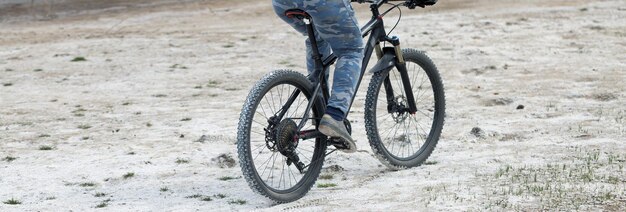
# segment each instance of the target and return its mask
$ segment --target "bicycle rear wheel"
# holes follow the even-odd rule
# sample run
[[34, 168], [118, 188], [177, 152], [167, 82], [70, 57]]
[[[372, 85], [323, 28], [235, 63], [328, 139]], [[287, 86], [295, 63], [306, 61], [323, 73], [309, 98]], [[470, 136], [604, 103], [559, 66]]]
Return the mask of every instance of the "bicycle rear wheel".
[[[251, 188], [256, 192], [280, 203], [293, 201], [299, 199], [307, 193], [315, 182], [321, 170], [326, 150], [326, 141], [322, 137], [314, 140], [297, 140], [298, 125], [307, 112], [310, 118], [318, 118], [322, 116], [323, 106], [315, 103], [309, 112], [305, 110], [312, 96], [311, 84], [306, 77], [297, 72], [285, 70], [279, 70], [268, 74], [259, 81], [250, 92], [242, 109], [239, 122], [237, 140], [239, 161], [244, 176]], [[308, 121], [301, 130], [312, 130], [316, 128], [312, 122]], [[290, 105], [287, 103], [290, 99], [294, 101]], [[299, 170], [304, 167], [303, 172]]]
[[[407, 112], [408, 104], [399, 71], [395, 69], [375, 73], [371, 80], [368, 90], [365, 107], [365, 122], [368, 139], [375, 155], [384, 164], [392, 169], [400, 169], [413, 167], [421, 165], [431, 154], [437, 143], [443, 127], [445, 112], [445, 99], [443, 87], [437, 68], [427, 56], [419, 51], [412, 49], [404, 49], [403, 54], [418, 112], [411, 114]], [[388, 90], [393, 92], [388, 100]]]

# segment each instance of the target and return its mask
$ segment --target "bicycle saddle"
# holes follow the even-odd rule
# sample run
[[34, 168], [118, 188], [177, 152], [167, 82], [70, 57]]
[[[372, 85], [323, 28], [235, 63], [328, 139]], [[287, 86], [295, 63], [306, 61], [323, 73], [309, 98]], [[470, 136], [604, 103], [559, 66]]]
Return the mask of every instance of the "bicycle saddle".
[[290, 9], [285, 11], [285, 15], [290, 18], [304, 19], [305, 18], [310, 19], [311, 17], [308, 13], [303, 10], [299, 9]]

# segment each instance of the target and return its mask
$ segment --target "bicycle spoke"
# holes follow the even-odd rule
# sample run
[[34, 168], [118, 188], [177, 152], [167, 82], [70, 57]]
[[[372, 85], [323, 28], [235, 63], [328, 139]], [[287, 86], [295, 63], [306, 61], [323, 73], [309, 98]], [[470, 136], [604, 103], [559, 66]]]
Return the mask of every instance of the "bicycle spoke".
[[[264, 107], [263, 101], [260, 101], [258, 105], [257, 110], [255, 112], [259, 113], [260, 114], [264, 117], [267, 118], [267, 113]], [[264, 113], [262, 114], [258, 111], [259, 106], [260, 107], [262, 112]], [[264, 97], [263, 99], [265, 99]]]
[[272, 108], [272, 113], [275, 114], [279, 111], [276, 108], [275, 99], [275, 95], [272, 93], [274, 93], [273, 90], [270, 90], [269, 93], [270, 93], [271, 101], [270, 107]]
[[[254, 111], [249, 132], [251, 137], [250, 141], [252, 157], [251, 159], [260, 178], [266, 186], [278, 190], [287, 190], [298, 185], [305, 175], [297, 171], [295, 164], [287, 165], [289, 158], [283, 155], [279, 150], [280, 146], [272, 138], [266, 138], [267, 134], [266, 130], [275, 130], [279, 123], [286, 119], [301, 120], [307, 112], [312, 120], [316, 117], [312, 110], [306, 111], [306, 107], [310, 101], [306, 95], [306, 90], [302, 90], [298, 87], [290, 84], [279, 84], [267, 90], [265, 94], [259, 98], [256, 111]], [[300, 142], [294, 151], [299, 158], [300, 162], [308, 166], [315, 163], [316, 146], [316, 142]], [[269, 117], [274, 117], [281, 113], [285, 114], [281, 120], [275, 120], [275, 123], [268, 123]], [[302, 129], [315, 129], [315, 126], [309, 122], [306, 122]], [[261, 145], [254, 145], [252, 142], [257, 143]], [[266, 142], [274, 142], [267, 145]], [[285, 105], [291, 101], [290, 105]], [[297, 91], [298, 95], [294, 96]]]
[[272, 107], [272, 105], [269, 101], [267, 97], [268, 96], [264, 96], [263, 98], [267, 104], [268, 109], [271, 113], [272, 116], [273, 114], [274, 116], [275, 112]]
[[397, 85], [398, 83], [398, 87], [394, 90], [399, 90], [403, 97], [406, 97], [406, 92], [405, 94], [404, 88], [402, 84], [402, 79], [399, 72], [395, 71], [393, 71], [395, 77], [394, 78]]
[[418, 112], [424, 116], [425, 117], [431, 120], [434, 120], [432, 119], [434, 118], [420, 110], [416, 111]]
[[[260, 165], [261, 166], [265, 165], [265, 164], [271, 160], [276, 153], [274, 152], [265, 162]], [[260, 176], [264, 176], [265, 171], [267, 170], [268, 166], [265, 166], [264, 170], [263, 168], [263, 171]]]
[[[434, 91], [428, 75], [420, 65], [410, 61], [405, 64], [414, 98], [417, 110], [417, 114], [407, 114], [401, 110], [390, 113], [387, 110], [388, 104], [386, 91], [384, 85], [384, 77], [380, 78], [377, 96], [375, 102], [376, 111], [374, 115], [376, 122], [378, 132], [377, 133], [381, 143], [390, 155], [401, 158], [409, 158], [420, 153], [421, 147], [426, 141], [431, 125], [434, 120], [435, 113], [432, 111], [435, 107]], [[392, 69], [387, 76], [393, 86], [394, 100], [399, 107], [408, 107], [406, 100], [406, 93], [404, 89], [404, 84], [401, 76], [397, 69]], [[405, 99], [397, 99], [400, 97]]]
[[[283, 179], [284, 174], [285, 158], [284, 156], [282, 159], [282, 165], [281, 174], [279, 182], [279, 187]], [[287, 186], [285, 185], [284, 185], [285, 187]]]
[[279, 100], [279, 105], [277, 106], [282, 107], [283, 105], [283, 96], [282, 98], [283, 92], [282, 92], [284, 89], [284, 85], [285, 84], [281, 85], [281, 89], [278, 90]]
[[251, 131], [251, 132], [259, 135], [263, 135], [263, 136], [266, 134], [255, 131]]

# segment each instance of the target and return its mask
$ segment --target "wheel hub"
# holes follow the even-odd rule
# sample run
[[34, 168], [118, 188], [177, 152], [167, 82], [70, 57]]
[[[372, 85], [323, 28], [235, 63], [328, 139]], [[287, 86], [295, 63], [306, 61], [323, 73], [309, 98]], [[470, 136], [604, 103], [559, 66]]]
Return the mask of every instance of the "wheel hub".
[[298, 142], [297, 136], [298, 130], [297, 124], [291, 119], [284, 119], [276, 126], [274, 134], [277, 148], [278, 151], [285, 155], [288, 155], [296, 149]]
[[392, 117], [396, 123], [399, 123], [404, 121], [408, 118], [409, 114], [406, 109], [408, 104], [406, 98], [403, 96], [397, 96], [395, 99], [396, 107], [394, 112], [390, 114], [392, 115]]

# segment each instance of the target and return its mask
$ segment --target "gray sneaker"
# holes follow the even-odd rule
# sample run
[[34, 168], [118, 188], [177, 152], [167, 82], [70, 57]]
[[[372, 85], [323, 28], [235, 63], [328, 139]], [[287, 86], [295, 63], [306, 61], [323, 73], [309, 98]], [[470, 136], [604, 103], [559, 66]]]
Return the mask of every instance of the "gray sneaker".
[[342, 121], [338, 121], [334, 119], [329, 115], [325, 114], [322, 118], [319, 127], [320, 132], [327, 136], [340, 138], [346, 142], [346, 146], [348, 146], [348, 149], [338, 149], [347, 153], [351, 153], [356, 152], [357, 148], [355, 142], [351, 137]]

